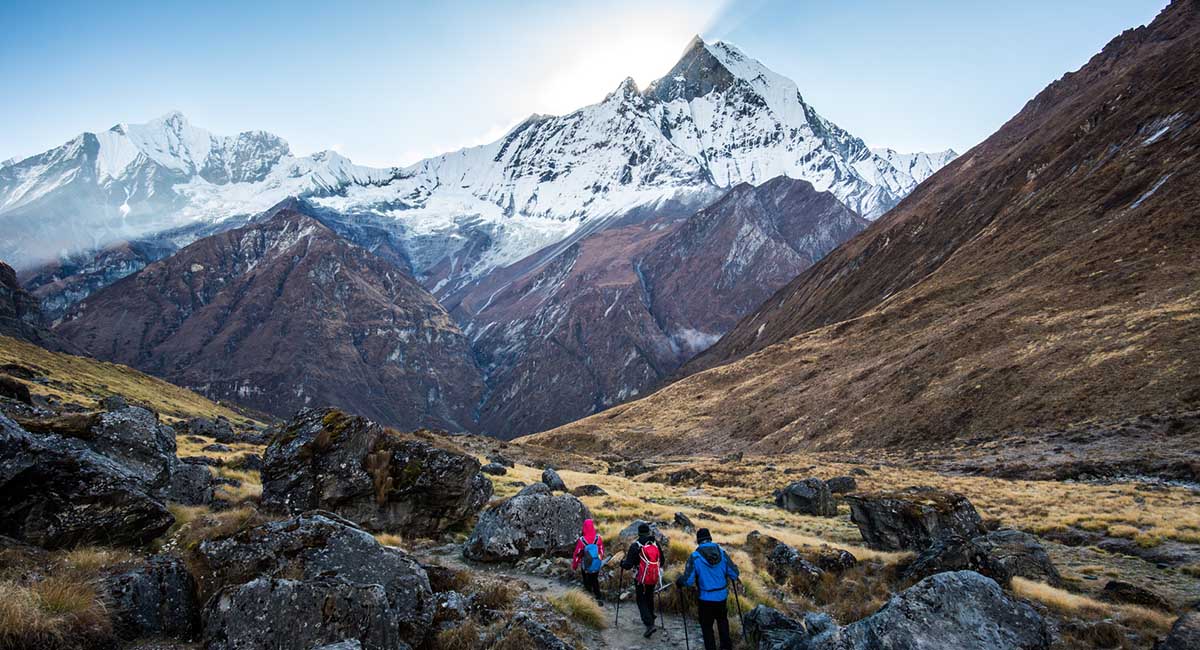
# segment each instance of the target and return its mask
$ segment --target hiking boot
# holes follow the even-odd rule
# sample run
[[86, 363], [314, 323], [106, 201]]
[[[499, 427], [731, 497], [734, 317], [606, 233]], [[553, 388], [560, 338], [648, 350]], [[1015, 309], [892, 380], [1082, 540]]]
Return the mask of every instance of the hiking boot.
[[643, 634], [644, 638], [649, 638], [659, 629], [655, 626], [651, 625], [652, 626], [647, 626], [646, 630]]

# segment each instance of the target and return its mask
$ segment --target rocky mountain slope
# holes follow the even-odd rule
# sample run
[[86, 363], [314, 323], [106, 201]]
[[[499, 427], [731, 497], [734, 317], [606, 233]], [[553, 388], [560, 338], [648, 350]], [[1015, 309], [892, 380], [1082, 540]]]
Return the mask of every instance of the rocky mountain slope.
[[400, 427], [434, 426], [454, 430], [472, 429], [482, 384], [466, 338], [434, 298], [397, 267], [348, 242], [289, 203], [251, 225], [205, 238], [93, 295], [70, 312], [55, 331], [100, 358], [125, 363], [215, 398], [231, 400], [272, 414], [289, 416], [310, 402], [338, 404]]
[[669, 213], [641, 221], [614, 225], [557, 250], [508, 269], [471, 288], [456, 309], [456, 317], [469, 323], [468, 333], [487, 376], [488, 393], [480, 409], [485, 430], [506, 436], [538, 431], [596, 412], [650, 389], [678, 369], [681, 364], [712, 343], [783, 284], [868, 224], [827, 192], [818, 192], [808, 182], [779, 177], [758, 187], [740, 184], [711, 206], [683, 219]]
[[[144, 124], [119, 124], [102, 133], [84, 133], [54, 150], [0, 167], [0, 225], [9, 234], [0, 251], [20, 272], [42, 276], [51, 310], [101, 285], [100, 279], [133, 270], [128, 259], [115, 260], [114, 270], [89, 273], [86, 259], [123, 242], [178, 248], [202, 235], [197, 230], [234, 226], [290, 196], [307, 196], [347, 226], [338, 232], [369, 249], [383, 241], [424, 284], [443, 300], [487, 274], [568, 237], [633, 214], [695, 211], [739, 183], [759, 184], [781, 175], [808, 181], [868, 218], [877, 218], [955, 153], [901, 155], [888, 151], [877, 153], [806, 104], [795, 85], [728, 44], [694, 40], [671, 72], [642, 91], [629, 79], [598, 103], [562, 116], [532, 116], [495, 142], [431, 158], [402, 169], [373, 169], [355, 165], [332, 151], [297, 158], [279, 137], [258, 131], [222, 138], [191, 125], [176, 112]], [[89, 278], [78, 282], [62, 272], [73, 265]], [[35, 268], [50, 263], [48, 275]]]
[[0, 260], [0, 335], [21, 339], [55, 351], [77, 351], [74, 347], [57, 336], [47, 328], [44, 316], [41, 311], [37, 298], [22, 288], [19, 283], [15, 271], [5, 263]]
[[1200, 76], [1200, 6], [1190, 0], [1173, 2], [1151, 25], [1120, 34], [1085, 66], [1045, 88], [994, 135], [924, 183], [887, 216], [792, 281], [690, 366], [697, 373], [644, 399], [542, 435], [538, 442], [560, 445], [630, 446], [650, 452], [702, 442], [711, 449], [922, 445], [965, 434], [985, 435], [1104, 418], [1195, 408], [1200, 402], [1200, 319], [1200, 232], [1193, 214], [1200, 197], [1200, 97], [1191, 81]]

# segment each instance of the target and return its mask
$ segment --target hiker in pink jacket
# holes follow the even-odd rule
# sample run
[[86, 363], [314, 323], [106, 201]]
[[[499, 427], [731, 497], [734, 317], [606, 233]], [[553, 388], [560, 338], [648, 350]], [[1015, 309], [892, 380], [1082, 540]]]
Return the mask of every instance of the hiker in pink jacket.
[[582, 568], [582, 580], [585, 590], [592, 594], [599, 603], [603, 603], [599, 582], [599, 574], [605, 559], [603, 540], [596, 531], [593, 519], [586, 519], [583, 523], [582, 534], [577, 541], [573, 555], [572, 570]]

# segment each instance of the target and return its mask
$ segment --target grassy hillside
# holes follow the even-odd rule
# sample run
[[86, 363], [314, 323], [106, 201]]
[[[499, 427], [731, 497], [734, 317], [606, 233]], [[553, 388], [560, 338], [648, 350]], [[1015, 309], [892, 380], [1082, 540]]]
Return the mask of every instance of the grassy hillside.
[[[99, 400], [112, 395], [120, 395], [134, 402], [146, 405], [159, 413], [168, 421], [198, 416], [214, 418], [221, 415], [235, 423], [256, 424], [255, 420], [188, 390], [150, 376], [123, 365], [104, 362], [84, 357], [52, 352], [32, 344], [0, 335], [0, 371], [26, 384], [33, 394], [88, 406], [95, 406]], [[25, 379], [21, 370], [10, 366], [19, 366], [32, 372], [34, 377], [45, 378], [46, 382]]]

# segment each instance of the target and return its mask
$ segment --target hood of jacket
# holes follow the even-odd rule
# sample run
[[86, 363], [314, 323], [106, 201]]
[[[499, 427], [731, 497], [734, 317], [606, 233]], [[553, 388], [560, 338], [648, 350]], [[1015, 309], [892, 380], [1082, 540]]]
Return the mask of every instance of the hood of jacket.
[[722, 561], [722, 554], [720, 548], [717, 544], [711, 542], [707, 542], [697, 547], [697, 552], [703, 560], [711, 566], [716, 566]]
[[583, 522], [582, 531], [582, 537], [586, 543], [593, 543], [596, 539], [596, 530], [594, 522], [592, 519], [587, 519]]

